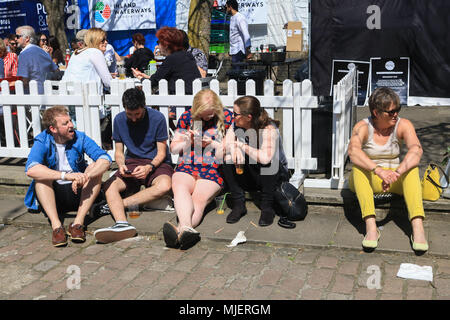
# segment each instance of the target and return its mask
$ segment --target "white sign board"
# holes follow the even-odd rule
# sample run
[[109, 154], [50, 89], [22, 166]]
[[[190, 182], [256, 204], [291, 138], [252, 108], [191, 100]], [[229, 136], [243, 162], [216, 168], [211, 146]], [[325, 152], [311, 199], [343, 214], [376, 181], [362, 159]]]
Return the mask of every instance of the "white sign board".
[[[268, 24], [267, 17], [267, 0], [237, 0], [239, 7], [239, 13], [244, 15], [248, 24]], [[217, 2], [221, 6], [225, 6], [227, 0], [222, 0]]]
[[91, 19], [91, 26], [101, 28], [106, 31], [132, 30], [141, 29], [156, 29], [155, 5], [154, 0], [89, 0], [90, 13]]

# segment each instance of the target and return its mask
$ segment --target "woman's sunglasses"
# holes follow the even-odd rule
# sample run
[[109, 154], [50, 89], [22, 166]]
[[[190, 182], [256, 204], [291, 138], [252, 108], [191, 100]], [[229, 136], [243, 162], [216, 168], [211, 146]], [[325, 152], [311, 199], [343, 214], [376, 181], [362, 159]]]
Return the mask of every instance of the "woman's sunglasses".
[[396, 109], [395, 109], [388, 111], [383, 111], [386, 113], [390, 115], [390, 116], [394, 116], [397, 112], [397, 115], [401, 110], [401, 106], [400, 106]]
[[40, 39], [41, 42], [48, 42], [48, 40], [44, 38]]

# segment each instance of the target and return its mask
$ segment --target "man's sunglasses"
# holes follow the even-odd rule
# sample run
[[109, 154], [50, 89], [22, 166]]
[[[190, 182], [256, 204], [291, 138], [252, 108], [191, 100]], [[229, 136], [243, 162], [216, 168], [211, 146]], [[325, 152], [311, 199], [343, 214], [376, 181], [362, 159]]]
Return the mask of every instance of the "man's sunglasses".
[[394, 116], [395, 114], [400, 112], [401, 110], [401, 106], [399, 107], [396, 109], [395, 109], [388, 111], [383, 111], [385, 112], [391, 116]]

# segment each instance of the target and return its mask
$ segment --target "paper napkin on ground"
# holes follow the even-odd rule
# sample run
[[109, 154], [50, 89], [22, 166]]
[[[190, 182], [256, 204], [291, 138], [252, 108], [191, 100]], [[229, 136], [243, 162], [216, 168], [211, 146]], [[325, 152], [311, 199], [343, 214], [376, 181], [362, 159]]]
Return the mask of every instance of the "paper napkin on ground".
[[421, 266], [413, 264], [406, 263], [402, 263], [397, 274], [397, 277], [420, 280], [430, 281], [432, 282], [433, 280], [432, 266]]
[[239, 231], [237, 235], [231, 242], [227, 247], [235, 247], [237, 244], [246, 242], [246, 238], [244, 234], [244, 231]]

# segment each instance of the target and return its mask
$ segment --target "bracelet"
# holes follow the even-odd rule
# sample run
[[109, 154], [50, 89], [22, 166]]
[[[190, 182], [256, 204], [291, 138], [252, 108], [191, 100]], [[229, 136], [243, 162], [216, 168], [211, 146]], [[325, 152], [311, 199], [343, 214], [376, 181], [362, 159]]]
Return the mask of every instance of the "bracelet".
[[66, 172], [62, 171], [61, 174], [61, 180], [65, 180], [65, 178]]
[[151, 166], [152, 172], [155, 168], [155, 165], [154, 165], [151, 163], [148, 164]]
[[374, 174], [377, 168], [381, 168], [381, 166], [379, 165], [377, 165], [371, 170]]

